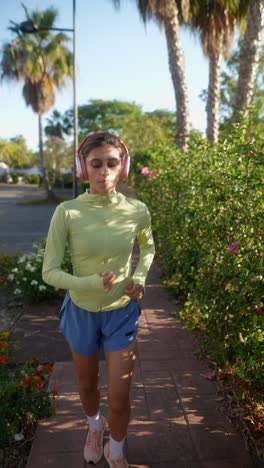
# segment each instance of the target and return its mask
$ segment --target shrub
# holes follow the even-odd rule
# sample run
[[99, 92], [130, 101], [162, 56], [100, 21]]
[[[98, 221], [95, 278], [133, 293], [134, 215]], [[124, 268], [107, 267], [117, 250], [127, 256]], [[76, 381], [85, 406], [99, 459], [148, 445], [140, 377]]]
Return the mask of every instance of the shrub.
[[18, 256], [17, 254], [0, 254], [0, 287], [8, 287], [9, 285], [7, 278], [12, 269], [16, 267]]
[[9, 179], [9, 174], [6, 172], [0, 175], [0, 183], [8, 183]]
[[37, 174], [29, 174], [24, 176], [27, 183], [28, 182], [30, 184], [35, 184], [39, 185], [40, 183], [40, 176]]
[[[177, 148], [167, 147], [150, 149], [138, 158], [137, 175], [137, 191], [150, 208], [156, 244], [157, 256], [161, 263], [165, 283], [169, 286], [181, 297], [183, 304], [181, 315], [190, 327], [204, 332], [206, 342], [219, 366], [232, 365], [240, 377], [252, 384], [261, 386], [264, 382], [263, 366], [264, 354], [264, 333], [263, 262], [263, 220], [262, 197], [264, 179], [263, 168], [263, 141], [256, 142], [247, 138], [243, 127], [235, 125], [229, 138], [212, 148], [207, 142], [190, 142], [189, 152], [183, 155]], [[158, 176], [151, 177], [150, 171], [156, 171]]]
[[17, 184], [19, 179], [19, 174], [15, 173], [13, 173], [11, 174], [13, 181], [14, 182], [12, 183]]
[[81, 184], [81, 193], [87, 192], [85, 191], [90, 188], [90, 184], [89, 181], [82, 181]]
[[64, 174], [63, 177], [63, 184], [64, 188], [72, 188], [73, 184], [73, 175], [71, 174]]
[[50, 374], [52, 370], [52, 365], [48, 363], [41, 365], [36, 356], [22, 364], [16, 365], [11, 361], [11, 350], [8, 342], [9, 332], [0, 332], [0, 395], [1, 407], [0, 430], [0, 448], [5, 449], [16, 440], [17, 441], [24, 439], [28, 431], [30, 431], [39, 419], [55, 414], [55, 410], [52, 402], [57, 393], [55, 388], [51, 391], [47, 391], [47, 385]]
[[[39, 302], [48, 299], [57, 297], [61, 294], [59, 290], [43, 282], [42, 277], [42, 266], [46, 240], [43, 240], [39, 243], [34, 244], [32, 253], [20, 255], [17, 259], [16, 267], [11, 269], [8, 276], [9, 284], [13, 286], [14, 294], [23, 298], [24, 301], [29, 302]], [[71, 264], [69, 251], [67, 247], [62, 267], [66, 272], [71, 272]]]

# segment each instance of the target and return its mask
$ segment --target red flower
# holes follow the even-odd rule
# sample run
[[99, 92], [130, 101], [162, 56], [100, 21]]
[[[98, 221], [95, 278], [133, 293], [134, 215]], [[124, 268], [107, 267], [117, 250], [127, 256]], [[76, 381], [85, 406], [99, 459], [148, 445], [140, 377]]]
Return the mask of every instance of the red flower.
[[33, 354], [32, 359], [37, 363], [39, 363], [39, 359], [34, 355]]
[[31, 377], [27, 377], [25, 380], [26, 385], [27, 384], [30, 384], [32, 382], [32, 378]]
[[40, 380], [41, 381], [36, 381], [35, 384], [36, 389], [37, 388], [41, 388], [43, 384], [44, 383]]
[[41, 376], [41, 371], [39, 369], [35, 369], [34, 371], [34, 375], [37, 376]]
[[30, 382], [27, 382], [27, 379], [19, 381], [19, 385], [24, 388], [27, 388], [28, 387]]
[[35, 381], [38, 382], [42, 382], [42, 380], [40, 376], [39, 375], [35, 375], [34, 378]]
[[236, 242], [232, 244], [229, 245], [229, 253], [233, 254], [234, 253], [238, 251], [240, 246], [240, 241]]
[[58, 391], [55, 387], [52, 391], [53, 396], [57, 396], [58, 395]]
[[53, 365], [49, 363], [45, 364], [44, 366], [47, 371], [52, 372], [53, 368]]
[[0, 356], [0, 362], [6, 362], [6, 364], [9, 360], [9, 357], [7, 356]]

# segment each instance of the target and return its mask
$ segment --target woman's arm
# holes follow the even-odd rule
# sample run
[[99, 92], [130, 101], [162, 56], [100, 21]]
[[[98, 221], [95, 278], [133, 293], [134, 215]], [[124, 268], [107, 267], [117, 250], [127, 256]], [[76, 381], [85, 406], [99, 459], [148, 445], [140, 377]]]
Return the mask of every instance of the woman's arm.
[[140, 254], [138, 263], [134, 273], [132, 276], [132, 279], [135, 285], [137, 284], [145, 287], [145, 283], [148, 272], [153, 260], [155, 252], [154, 240], [153, 239], [151, 227], [151, 219], [150, 214], [146, 206], [142, 203], [140, 203], [139, 224], [137, 235], [137, 239], [139, 244], [140, 250]]
[[63, 260], [69, 230], [68, 225], [67, 214], [61, 204], [56, 209], [51, 220], [46, 245], [42, 270], [42, 277], [44, 282], [57, 288], [63, 289], [82, 290], [87, 290], [92, 289], [98, 291], [103, 291], [104, 289], [103, 279], [97, 274], [95, 274], [83, 277], [78, 277], [74, 275], [67, 273], [60, 268]]

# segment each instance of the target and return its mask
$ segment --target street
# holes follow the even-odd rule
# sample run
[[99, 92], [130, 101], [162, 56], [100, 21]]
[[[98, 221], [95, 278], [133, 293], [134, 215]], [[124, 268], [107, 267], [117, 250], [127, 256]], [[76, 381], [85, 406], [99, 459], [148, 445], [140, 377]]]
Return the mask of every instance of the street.
[[[21, 205], [20, 203], [27, 200], [45, 197], [45, 191], [34, 185], [14, 185], [0, 184], [0, 253], [5, 253], [28, 252], [32, 251], [32, 245], [46, 236], [48, 231], [49, 223], [56, 206], [55, 204]], [[69, 199], [71, 196], [71, 190], [66, 191], [58, 191], [57, 193], [64, 197], [66, 193]]]

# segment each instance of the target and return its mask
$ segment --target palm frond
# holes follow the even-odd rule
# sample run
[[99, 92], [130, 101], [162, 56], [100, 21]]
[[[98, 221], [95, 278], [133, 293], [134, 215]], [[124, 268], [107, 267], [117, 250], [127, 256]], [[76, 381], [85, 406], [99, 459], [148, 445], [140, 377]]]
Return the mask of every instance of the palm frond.
[[[30, 105], [35, 112], [40, 113], [48, 111], [55, 101], [55, 87], [60, 88], [64, 86], [67, 79], [72, 77], [73, 69], [73, 53], [66, 47], [66, 43], [71, 39], [65, 34], [61, 33], [55, 34], [51, 31], [39, 31], [33, 34], [22, 33], [18, 24], [11, 22], [10, 28], [16, 37], [8, 44], [3, 47], [0, 67], [1, 79], [11, 80], [24, 81], [23, 94], [25, 99], [26, 105]], [[26, 19], [41, 27], [53, 27], [57, 16], [57, 10], [51, 7], [42, 12], [38, 11], [29, 12], [27, 8], [23, 4]]]

